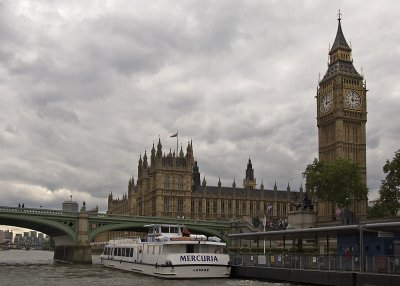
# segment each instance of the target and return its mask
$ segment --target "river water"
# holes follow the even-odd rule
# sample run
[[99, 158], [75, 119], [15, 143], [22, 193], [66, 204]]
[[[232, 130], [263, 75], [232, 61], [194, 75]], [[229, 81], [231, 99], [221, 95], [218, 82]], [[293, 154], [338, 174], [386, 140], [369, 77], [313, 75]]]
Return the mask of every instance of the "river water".
[[282, 283], [274, 283], [254, 280], [234, 279], [218, 279], [196, 280], [165, 280], [139, 274], [120, 271], [103, 267], [100, 263], [98, 256], [93, 256], [93, 265], [73, 265], [53, 262], [53, 252], [36, 250], [6, 250], [0, 252], [0, 285], [5, 286], [28, 285], [53, 286], [74, 286], [78, 285], [91, 286], [145, 286], [170, 286], [174, 285], [185, 286], [211, 286], [215, 285], [222, 286], [289, 286], [294, 284]]

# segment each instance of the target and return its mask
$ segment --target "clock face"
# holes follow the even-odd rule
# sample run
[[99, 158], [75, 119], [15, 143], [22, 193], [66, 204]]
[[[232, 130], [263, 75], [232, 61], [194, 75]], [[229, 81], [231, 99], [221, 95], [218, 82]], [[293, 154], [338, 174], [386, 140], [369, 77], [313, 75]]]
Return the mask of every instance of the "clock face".
[[349, 90], [345, 96], [345, 106], [350, 109], [360, 109], [361, 105], [361, 98], [359, 94], [355, 91], [353, 90]]
[[322, 112], [326, 112], [332, 109], [332, 105], [333, 101], [332, 98], [332, 94], [330, 93], [323, 95], [320, 100], [320, 111]]

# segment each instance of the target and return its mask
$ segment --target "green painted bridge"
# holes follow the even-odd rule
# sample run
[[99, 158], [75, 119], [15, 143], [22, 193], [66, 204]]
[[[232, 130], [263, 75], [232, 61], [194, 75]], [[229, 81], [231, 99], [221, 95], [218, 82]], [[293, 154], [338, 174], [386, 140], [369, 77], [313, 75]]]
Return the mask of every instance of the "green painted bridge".
[[148, 224], [166, 223], [169, 224], [184, 224], [191, 232], [204, 234], [212, 236], [218, 236], [229, 245], [229, 239], [227, 235], [233, 228], [233, 223], [225, 221], [211, 221], [183, 219], [179, 219], [144, 216], [115, 215], [109, 214], [85, 212], [68, 212], [57, 210], [0, 206], [0, 225], [5, 225], [16, 226], [35, 230], [47, 234], [54, 240], [55, 244], [54, 260], [76, 263], [92, 263], [90, 244], [98, 234], [105, 232], [117, 230], [134, 231], [145, 231], [144, 226]]

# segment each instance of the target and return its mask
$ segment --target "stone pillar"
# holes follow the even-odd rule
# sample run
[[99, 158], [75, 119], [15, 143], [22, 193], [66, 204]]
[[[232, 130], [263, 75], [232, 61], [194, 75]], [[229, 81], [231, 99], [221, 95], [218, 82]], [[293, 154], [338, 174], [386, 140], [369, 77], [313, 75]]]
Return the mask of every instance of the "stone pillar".
[[74, 247], [73, 254], [74, 252], [73, 259], [73, 263], [92, 264], [92, 260], [90, 243], [88, 239], [88, 228], [89, 230], [88, 221], [89, 215], [85, 212], [80, 212], [79, 215], [78, 228], [77, 243]]
[[299, 211], [295, 211], [289, 212], [287, 213], [288, 219], [288, 225], [295, 229], [302, 229], [315, 227], [316, 217], [316, 215], [314, 211], [308, 211], [297, 210]]
[[78, 264], [92, 264], [91, 248], [88, 239], [88, 214], [80, 211], [79, 215], [78, 226], [78, 230], [77, 237], [75, 241], [68, 235], [63, 235], [52, 237], [55, 242], [54, 260], [57, 261]]

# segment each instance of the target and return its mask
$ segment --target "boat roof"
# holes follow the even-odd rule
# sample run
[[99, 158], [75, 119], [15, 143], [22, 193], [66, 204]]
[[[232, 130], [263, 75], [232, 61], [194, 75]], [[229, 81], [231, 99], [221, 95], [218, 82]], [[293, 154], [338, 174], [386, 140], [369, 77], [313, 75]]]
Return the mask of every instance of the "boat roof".
[[139, 237], [128, 237], [126, 238], [119, 238], [113, 239], [108, 242], [106, 246], [114, 245], [118, 245], [131, 244], [133, 242], [137, 242], [141, 241], [141, 238]]
[[148, 228], [160, 226], [165, 227], [184, 227], [184, 225], [182, 224], [148, 224], [150, 225], [145, 225], [143, 226]]

